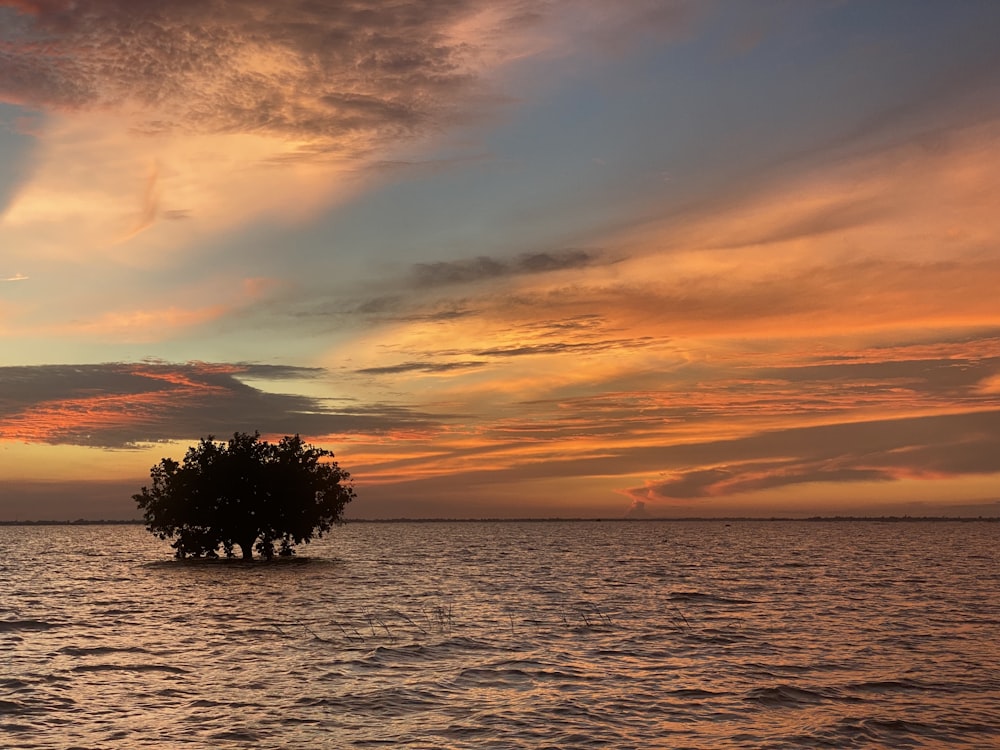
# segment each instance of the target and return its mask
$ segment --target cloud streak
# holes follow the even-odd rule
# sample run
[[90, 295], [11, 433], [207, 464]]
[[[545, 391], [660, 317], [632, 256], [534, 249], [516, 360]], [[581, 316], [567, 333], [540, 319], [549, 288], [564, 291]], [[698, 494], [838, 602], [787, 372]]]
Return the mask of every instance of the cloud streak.
[[[704, 349], [697, 358], [676, 356], [691, 341], [647, 342], [641, 369], [633, 362], [634, 346], [586, 352], [554, 349], [489, 361], [488, 367], [453, 371], [420, 390], [425, 403], [463, 404], [470, 417], [445, 421], [439, 429], [385, 446], [362, 440], [351, 450], [369, 484], [395, 486], [409, 497], [430, 497], [450, 485], [473, 487], [487, 494], [523, 484], [592, 481], [624, 494], [655, 515], [701, 503], [708, 514], [744, 498], [809, 485], [889, 485], [905, 480], [957, 480], [1000, 473], [996, 374], [1000, 369], [1000, 343], [995, 330], [943, 339], [927, 332], [912, 343], [826, 350], [822, 340], [777, 340], [758, 350], [754, 342], [727, 343], [715, 352], [725, 360], [712, 364]], [[438, 373], [418, 362], [396, 369], [388, 366], [377, 374], [402, 386], [413, 373], [432, 378]], [[626, 477], [648, 476], [643, 484], [625, 484]], [[503, 368], [487, 379], [482, 374], [490, 368]], [[626, 351], [630, 362], [619, 366]], [[532, 392], [537, 399], [519, 401]]]
[[468, 361], [464, 362], [407, 362], [393, 365], [364, 368], [357, 370], [357, 374], [370, 375], [396, 375], [413, 372], [426, 373], [445, 373], [480, 368], [487, 363], [480, 361]]
[[[743, 439], [672, 448], [664, 451], [664, 466], [669, 478], [624, 491], [635, 499], [669, 504], [692, 499], [705, 499], [808, 483], [889, 481], [907, 478], [942, 478], [973, 474], [992, 474], [1000, 472], [1000, 411], [830, 425], [769, 432]], [[710, 467], [678, 470], [678, 466], [711, 462]]]
[[597, 262], [599, 254], [584, 250], [565, 250], [558, 252], [539, 252], [522, 254], [512, 259], [505, 259], [482, 256], [471, 259], [416, 264], [413, 269], [413, 277], [417, 287], [431, 287], [474, 283], [480, 281], [498, 279], [503, 277], [546, 273], [584, 268]]
[[209, 434], [224, 435], [240, 430], [282, 435], [297, 432], [307, 435], [378, 433], [415, 426], [428, 427], [437, 420], [397, 405], [357, 404], [304, 396], [265, 392], [243, 381], [310, 380], [324, 376], [320, 369], [247, 364], [169, 363], [152, 362], [131, 364], [67, 365], [0, 367], [0, 442], [9, 441], [114, 448], [128, 448], [150, 443], [192, 439]]

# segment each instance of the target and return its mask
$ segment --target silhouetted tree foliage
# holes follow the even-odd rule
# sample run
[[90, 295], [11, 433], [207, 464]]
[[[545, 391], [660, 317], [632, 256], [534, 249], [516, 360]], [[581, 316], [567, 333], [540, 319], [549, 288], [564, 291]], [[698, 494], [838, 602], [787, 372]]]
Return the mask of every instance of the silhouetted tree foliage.
[[252, 559], [254, 549], [265, 558], [294, 554], [294, 545], [310, 541], [314, 534], [320, 537], [341, 521], [345, 505], [355, 497], [349, 474], [336, 464], [333, 452], [305, 444], [299, 435], [283, 437], [277, 444], [268, 443], [255, 434], [237, 433], [227, 442], [216, 442], [211, 435], [188, 449], [182, 463], [166, 457], [151, 469], [152, 486], [132, 496], [144, 514], [148, 530], [162, 539], [175, 538], [176, 557], [218, 556], [220, 547], [227, 557], [234, 557], [234, 548], [238, 546], [244, 559]]

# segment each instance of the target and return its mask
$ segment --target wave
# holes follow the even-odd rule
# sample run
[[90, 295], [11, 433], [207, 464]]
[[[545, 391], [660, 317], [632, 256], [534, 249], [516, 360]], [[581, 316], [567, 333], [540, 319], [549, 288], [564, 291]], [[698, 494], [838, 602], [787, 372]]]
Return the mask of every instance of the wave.
[[13, 715], [32, 712], [38, 709], [33, 709], [20, 702], [0, 699], [0, 715]]
[[165, 672], [175, 674], [187, 674], [190, 670], [175, 666], [170, 665], [150, 664], [112, 664], [92, 664], [78, 665], [70, 668], [70, 671], [76, 673], [110, 671], [137, 672]]
[[220, 701], [202, 698], [190, 701], [187, 705], [190, 708], [215, 708], [220, 707], [230, 709], [261, 708], [261, 704], [239, 701]]
[[[886, 747], [920, 747], [932, 742], [937, 746], [969, 747], [965, 744], [945, 745], [939, 743], [954, 742], [956, 738], [947, 727], [914, 720], [891, 717], [862, 717], [852, 716], [839, 718], [829, 729], [816, 733], [822, 739], [840, 746], [855, 746], [862, 742], [866, 746], [874, 743]], [[976, 745], [976, 747], [987, 747], [987, 745]]]
[[19, 619], [15, 620], [0, 620], [0, 632], [35, 631], [40, 631], [49, 630], [60, 626], [60, 624], [42, 620], [30, 619]]
[[850, 690], [860, 692], [886, 694], [893, 693], [930, 691], [939, 692], [954, 692], [954, 689], [946, 685], [930, 685], [914, 679], [903, 678], [899, 679], [875, 680], [851, 683], [847, 686]]
[[754, 601], [747, 599], [729, 597], [697, 591], [674, 591], [669, 594], [668, 599], [671, 601], [687, 601], [714, 602], [736, 604], [754, 604]]
[[828, 700], [832, 697], [818, 690], [813, 690], [788, 684], [781, 684], [773, 686], [753, 688], [745, 693], [744, 700], [772, 707], [786, 706], [791, 707], [818, 704]]
[[116, 653], [152, 653], [144, 648], [135, 646], [127, 647], [115, 647], [107, 646], [85, 647], [67, 646], [59, 649], [57, 653], [72, 656], [81, 656], [104, 655]]

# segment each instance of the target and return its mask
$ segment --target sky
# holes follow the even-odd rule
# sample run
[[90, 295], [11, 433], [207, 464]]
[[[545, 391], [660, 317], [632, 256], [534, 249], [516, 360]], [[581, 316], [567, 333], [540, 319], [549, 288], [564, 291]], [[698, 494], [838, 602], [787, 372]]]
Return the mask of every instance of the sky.
[[198, 438], [258, 430], [266, 440], [294, 433], [334, 452], [358, 491], [347, 518], [908, 515], [1000, 516], [1000, 4], [989, 0], [913, 1], [431, 0], [0, 0], [0, 520], [138, 517], [132, 498], [162, 456], [180, 457]]

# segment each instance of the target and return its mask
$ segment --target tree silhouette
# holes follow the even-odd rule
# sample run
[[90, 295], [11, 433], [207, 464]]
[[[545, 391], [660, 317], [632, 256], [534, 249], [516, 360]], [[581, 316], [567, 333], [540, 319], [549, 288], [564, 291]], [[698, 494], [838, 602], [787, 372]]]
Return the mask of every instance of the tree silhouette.
[[254, 549], [266, 559], [274, 557], [278, 543], [278, 555], [294, 555], [294, 546], [322, 535], [341, 522], [344, 506], [355, 497], [349, 474], [336, 464], [333, 452], [305, 444], [298, 434], [284, 437], [276, 445], [260, 440], [260, 434], [236, 433], [227, 443], [217, 442], [210, 435], [188, 450], [182, 463], [166, 457], [151, 469], [151, 487], [144, 486], [132, 497], [143, 511], [148, 530], [162, 539], [176, 538], [172, 544], [177, 557], [216, 557], [221, 547], [227, 557], [234, 557], [234, 548], [238, 546], [244, 559], [252, 559]]

